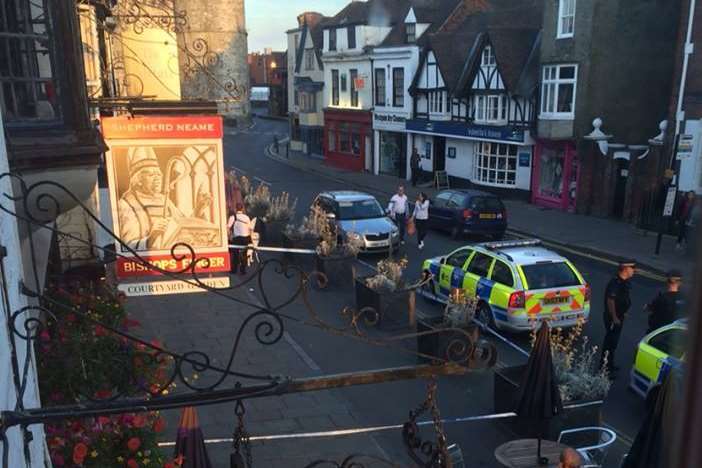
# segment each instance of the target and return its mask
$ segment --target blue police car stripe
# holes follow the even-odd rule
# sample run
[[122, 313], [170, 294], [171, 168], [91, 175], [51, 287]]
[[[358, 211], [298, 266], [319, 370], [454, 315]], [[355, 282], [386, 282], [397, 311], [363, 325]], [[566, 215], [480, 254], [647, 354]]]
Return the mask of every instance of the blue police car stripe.
[[465, 275], [464, 271], [460, 268], [454, 268], [453, 273], [452, 271], [451, 279], [450, 283], [452, 288], [462, 288], [463, 286], [463, 282]]
[[651, 387], [651, 383], [648, 378], [639, 372], [635, 369], [633, 369], [634, 384], [635, 384], [637, 388], [645, 393], [647, 393], [650, 387]]
[[430, 263], [429, 268], [430, 273], [435, 276], [437, 276], [439, 275], [440, 267], [438, 264], [434, 263]]
[[490, 304], [493, 314], [496, 320], [506, 322], [508, 319], [507, 309], [501, 307], [493, 304]]
[[476, 288], [476, 296], [488, 302], [489, 302], [490, 297], [494, 284], [494, 282], [490, 280], [485, 278], [481, 278], [478, 282]]

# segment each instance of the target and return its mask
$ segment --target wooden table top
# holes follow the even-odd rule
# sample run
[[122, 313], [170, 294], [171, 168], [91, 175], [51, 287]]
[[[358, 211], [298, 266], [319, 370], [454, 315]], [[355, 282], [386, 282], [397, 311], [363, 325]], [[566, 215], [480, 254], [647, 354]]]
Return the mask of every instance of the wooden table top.
[[542, 440], [541, 451], [541, 455], [549, 460], [548, 465], [539, 465], [537, 457], [537, 447], [538, 441], [535, 439], [524, 439], [514, 440], [501, 445], [495, 451], [495, 458], [504, 466], [510, 468], [554, 468], [558, 466], [560, 454], [568, 446], [549, 440]]

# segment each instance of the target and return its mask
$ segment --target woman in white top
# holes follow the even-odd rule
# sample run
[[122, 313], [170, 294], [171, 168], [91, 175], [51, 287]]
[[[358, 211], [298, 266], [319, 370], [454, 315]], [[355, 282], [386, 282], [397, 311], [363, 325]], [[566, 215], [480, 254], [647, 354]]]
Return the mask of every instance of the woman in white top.
[[[245, 214], [243, 205], [237, 203], [236, 213], [228, 218], [228, 227], [231, 234], [231, 244], [239, 246], [248, 246], [251, 242], [251, 234], [252, 230], [250, 218]], [[235, 273], [239, 268], [239, 273], [243, 275], [246, 273], [246, 267], [248, 262], [247, 253], [247, 249], [237, 249], [231, 252], [231, 273]]]
[[427, 196], [424, 192], [420, 192], [415, 203], [412, 217], [415, 223], [417, 232], [418, 248], [422, 249], [424, 245], [423, 241], [426, 235], [429, 213], [429, 200]]

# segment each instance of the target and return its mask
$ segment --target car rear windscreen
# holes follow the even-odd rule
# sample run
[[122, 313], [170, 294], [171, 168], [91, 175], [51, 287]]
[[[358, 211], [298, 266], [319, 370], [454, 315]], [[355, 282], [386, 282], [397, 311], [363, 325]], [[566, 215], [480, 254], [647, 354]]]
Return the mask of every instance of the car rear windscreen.
[[495, 211], [499, 212], [505, 210], [501, 202], [498, 198], [494, 197], [473, 197], [471, 200], [471, 204], [470, 208], [477, 211]]
[[550, 262], [548, 263], [540, 263], [529, 265], [524, 265], [521, 267], [527, 281], [529, 289], [540, 289], [564, 287], [581, 284], [576, 275], [569, 265], [564, 262]]

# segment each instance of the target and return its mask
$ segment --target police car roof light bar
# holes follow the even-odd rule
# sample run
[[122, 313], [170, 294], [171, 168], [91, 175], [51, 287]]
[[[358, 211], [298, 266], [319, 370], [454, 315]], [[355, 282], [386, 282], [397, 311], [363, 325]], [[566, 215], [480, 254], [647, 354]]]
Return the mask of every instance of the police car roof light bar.
[[523, 240], [505, 241], [495, 242], [491, 242], [483, 244], [484, 247], [490, 250], [497, 250], [506, 248], [517, 247], [521, 247], [534, 246], [541, 245], [541, 240], [537, 239], [525, 239]]

